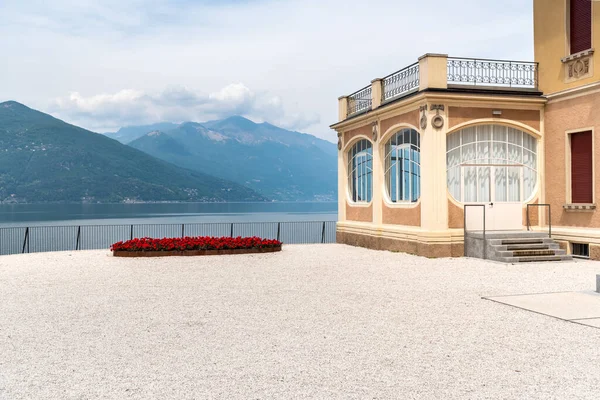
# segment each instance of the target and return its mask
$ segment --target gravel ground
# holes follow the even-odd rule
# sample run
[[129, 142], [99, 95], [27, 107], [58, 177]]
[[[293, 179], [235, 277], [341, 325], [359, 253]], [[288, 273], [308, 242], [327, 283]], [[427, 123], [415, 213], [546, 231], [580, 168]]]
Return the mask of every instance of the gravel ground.
[[530, 265], [507, 265], [471, 259], [431, 259], [339, 245], [286, 246], [280, 254], [144, 259], [112, 258], [107, 251], [63, 252], [0, 257], [0, 399], [294, 399], [298, 398], [417, 399], [596, 399], [600, 390], [600, 330], [570, 323], [481, 299], [481, 296], [555, 291], [593, 290], [600, 263], [590, 262], [551, 263]]

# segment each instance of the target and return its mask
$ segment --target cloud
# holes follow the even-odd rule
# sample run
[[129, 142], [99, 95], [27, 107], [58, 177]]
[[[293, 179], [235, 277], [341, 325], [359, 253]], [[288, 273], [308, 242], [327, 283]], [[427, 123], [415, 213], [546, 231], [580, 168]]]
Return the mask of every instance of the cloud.
[[55, 98], [49, 107], [51, 113], [70, 122], [95, 131], [115, 130], [123, 126], [145, 124], [166, 121], [173, 122], [196, 121], [204, 121], [223, 118], [234, 115], [241, 115], [259, 122], [266, 121], [292, 130], [302, 130], [319, 122], [321, 118], [316, 114], [305, 115], [301, 112], [286, 113], [282, 101], [279, 97], [265, 93], [256, 93], [242, 83], [232, 83], [212, 93], [207, 94], [184, 87], [171, 86], [158, 93], [148, 93], [141, 90], [124, 89], [111, 94], [101, 94], [86, 96], [74, 91], [67, 96]]
[[66, 118], [77, 117], [89, 128], [116, 127], [123, 122], [147, 121], [159, 118], [202, 119], [211, 114], [247, 113], [254, 118], [309, 132], [333, 141], [337, 136], [327, 127], [337, 119], [337, 98], [365, 86], [374, 78], [379, 78], [413, 63], [425, 52], [446, 53], [452, 56], [524, 60], [533, 58], [532, 1], [528, 0], [483, 1], [479, 0], [429, 0], [425, 10], [422, 2], [407, 0], [348, 1], [344, 0], [145, 0], [0, 0], [0, 89], [0, 100], [17, 100], [44, 111], [50, 111], [49, 103]]

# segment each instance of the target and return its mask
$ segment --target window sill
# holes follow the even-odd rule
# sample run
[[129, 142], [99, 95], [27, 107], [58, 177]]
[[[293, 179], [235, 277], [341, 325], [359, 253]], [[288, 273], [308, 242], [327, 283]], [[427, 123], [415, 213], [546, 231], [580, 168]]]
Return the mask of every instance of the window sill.
[[574, 204], [564, 204], [562, 208], [566, 211], [595, 211], [596, 207], [596, 203], [578, 203]]
[[578, 59], [594, 54], [594, 50], [592, 47], [591, 49], [585, 50], [581, 52], [575, 53], [561, 59], [561, 62], [564, 63]]

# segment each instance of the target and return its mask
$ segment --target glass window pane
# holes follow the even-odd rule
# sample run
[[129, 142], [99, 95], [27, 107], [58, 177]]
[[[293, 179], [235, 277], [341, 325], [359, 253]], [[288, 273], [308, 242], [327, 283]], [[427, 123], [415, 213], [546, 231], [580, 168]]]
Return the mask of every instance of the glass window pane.
[[482, 142], [478, 142], [477, 145], [477, 154], [476, 158], [477, 158], [476, 162], [479, 164], [488, 164], [490, 161], [490, 143], [489, 141], [486, 141]]
[[472, 144], [468, 144], [463, 146], [462, 149], [462, 160], [461, 158], [462, 163], [474, 163], [476, 158], [476, 145], [477, 144], [473, 143]]
[[490, 177], [490, 173], [491, 167], [478, 167], [478, 202], [489, 202], [491, 197]]
[[493, 130], [493, 141], [496, 142], [506, 142], [507, 140], [507, 128], [503, 126], [498, 125], [494, 125]]
[[495, 142], [494, 140], [493, 144], [492, 155], [493, 163], [496, 164], [505, 164], [506, 162], [507, 156], [507, 152], [506, 143], [500, 142]]
[[477, 141], [479, 142], [483, 142], [490, 141], [491, 139], [491, 134], [492, 126], [490, 125], [483, 125], [477, 127]]
[[513, 202], [519, 202], [520, 200], [521, 177], [520, 174], [522, 167], [508, 167], [508, 201]]
[[533, 193], [537, 182], [537, 172], [528, 168], [524, 168], [524, 175], [523, 190], [524, 200], [529, 199]]
[[495, 196], [494, 201], [501, 202], [507, 201], [507, 182], [506, 167], [495, 167], [494, 178], [494, 184]]
[[386, 153], [386, 158], [385, 162], [386, 168], [385, 175], [386, 189], [389, 200], [393, 202], [404, 201], [417, 201], [420, 194], [420, 169], [417, 169], [420, 161], [420, 154], [417, 146], [420, 136], [417, 131], [409, 129], [403, 129], [395, 134], [390, 140], [390, 144], [396, 142], [401, 143], [396, 146], [392, 145], [390, 146], [392, 150]]
[[348, 167], [349, 173], [348, 179], [349, 183], [350, 196], [354, 202], [369, 202], [372, 198], [373, 183], [372, 166], [372, 148], [370, 142], [366, 140], [359, 140], [352, 148], [349, 152], [349, 163]]
[[460, 138], [461, 132], [457, 132], [447, 136], [447, 151], [449, 151], [459, 147], [460, 145]]
[[515, 145], [522, 146], [522, 135], [523, 137], [522, 131], [512, 128], [507, 128], [508, 139], [508, 143], [517, 144]]
[[455, 200], [461, 201], [461, 196], [460, 167], [453, 167], [448, 170], [447, 173], [448, 188], [450, 193]]
[[462, 143], [463, 145], [475, 142], [476, 138], [476, 128], [474, 127], [469, 127], [471, 128], [466, 128], [462, 130]]
[[463, 167], [464, 179], [464, 202], [477, 202], [477, 167]]
[[522, 155], [522, 151], [523, 151], [521, 146], [517, 146], [512, 144], [508, 144], [507, 153], [508, 151], [508, 159], [511, 163], [512, 164], [516, 163], [520, 164], [523, 162]]

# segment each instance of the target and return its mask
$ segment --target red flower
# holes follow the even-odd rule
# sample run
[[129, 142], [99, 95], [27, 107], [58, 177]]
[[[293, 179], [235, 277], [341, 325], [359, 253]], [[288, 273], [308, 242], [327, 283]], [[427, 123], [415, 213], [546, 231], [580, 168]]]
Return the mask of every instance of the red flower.
[[234, 238], [228, 237], [206, 237], [161, 238], [163, 239], [146, 238], [137, 238], [123, 242], [122, 241], [115, 243], [110, 247], [111, 251], [172, 251], [195, 250], [243, 249], [271, 248], [281, 246], [282, 242], [275, 240], [256, 237], [238, 237]]

